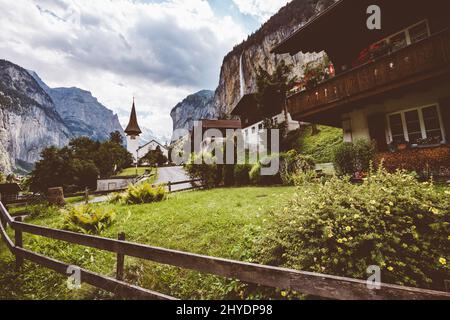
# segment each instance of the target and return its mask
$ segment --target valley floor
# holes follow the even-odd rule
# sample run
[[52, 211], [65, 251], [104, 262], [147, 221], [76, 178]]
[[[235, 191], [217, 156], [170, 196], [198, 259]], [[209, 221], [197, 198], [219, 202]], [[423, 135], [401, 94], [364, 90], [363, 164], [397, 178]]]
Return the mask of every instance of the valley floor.
[[[172, 194], [166, 202], [133, 206], [104, 204], [100, 205], [117, 211], [117, 219], [114, 225], [102, 234], [103, 237], [116, 238], [119, 232], [125, 232], [127, 240], [154, 246], [225, 258], [247, 261], [251, 258], [253, 239], [248, 239], [249, 234], [255, 235], [271, 210], [279, 207], [288, 201], [295, 191], [295, 187], [246, 187]], [[234, 281], [142, 261], [126, 257], [126, 281], [181, 298], [196, 299], [200, 298], [211, 299], [233, 298], [238, 284]], [[78, 291], [68, 291], [65, 278], [50, 271], [27, 262], [20, 273], [14, 272], [14, 259], [0, 241], [0, 299], [84, 299], [111, 298], [106, 294], [87, 286]], [[115, 268], [115, 255], [105, 252], [29, 235], [24, 236], [25, 247], [48, 256], [81, 266], [90, 270], [107, 275], [113, 275]], [[26, 221], [30, 223], [57, 228], [61, 228], [63, 221], [62, 213], [52, 213]]]

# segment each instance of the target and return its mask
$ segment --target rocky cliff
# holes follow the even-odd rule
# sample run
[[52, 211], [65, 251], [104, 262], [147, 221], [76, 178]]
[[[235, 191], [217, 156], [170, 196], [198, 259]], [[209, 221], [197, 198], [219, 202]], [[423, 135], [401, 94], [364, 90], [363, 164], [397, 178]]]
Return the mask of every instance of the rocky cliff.
[[219, 115], [219, 110], [214, 107], [214, 91], [204, 90], [187, 97], [183, 101], [176, 105], [171, 112], [171, 116], [173, 120], [173, 130], [182, 129], [192, 130], [194, 123], [194, 121], [204, 119], [217, 119]]
[[238, 45], [229, 53], [225, 56], [221, 69], [219, 84], [215, 92], [211, 106], [205, 107], [201, 104], [197, 107], [190, 103], [180, 104], [172, 114], [174, 121], [174, 129], [181, 128], [187, 128], [186, 124], [201, 119], [212, 119], [229, 114], [238, 102], [243, 94], [256, 92], [256, 75], [260, 66], [271, 73], [279, 61], [283, 60], [287, 63], [293, 65], [293, 75], [301, 76], [304, 62], [317, 58], [317, 54], [299, 54], [294, 57], [287, 55], [277, 56], [271, 53], [274, 46], [294, 32], [316, 14], [333, 4], [336, 0], [293, 0], [272, 17], [256, 32], [249, 36], [247, 40]]
[[43, 82], [36, 73], [24, 69], [8, 61], [0, 60], [0, 170], [7, 172], [17, 171], [22, 172], [30, 170], [39, 158], [40, 153], [45, 147], [52, 146], [62, 147], [68, 143], [71, 138], [81, 136], [87, 136], [95, 140], [106, 140], [111, 132], [118, 131], [125, 135], [116, 115], [97, 101], [90, 92], [75, 88], [60, 88], [52, 89]]
[[42, 149], [52, 145], [60, 147], [66, 145], [72, 136], [71, 132], [57, 112], [54, 104], [51, 98], [25, 69], [4, 60], [0, 60], [0, 170], [10, 173], [15, 169], [25, 169], [38, 160]]
[[271, 53], [273, 47], [306, 23], [309, 19], [335, 2], [335, 0], [293, 0], [267, 21], [257, 32], [253, 34], [245, 41], [234, 48], [224, 59], [221, 71], [219, 85], [215, 93], [214, 106], [221, 114], [229, 114], [238, 102], [243, 94], [256, 92], [256, 77], [259, 66], [270, 72], [274, 71], [276, 64], [283, 59], [288, 64], [293, 65], [293, 75], [301, 76], [304, 62], [317, 58], [317, 54], [299, 54], [294, 57], [287, 55], [275, 55]]
[[88, 91], [77, 88], [49, 88], [39, 77], [35, 72], [29, 72], [52, 99], [56, 107], [57, 111], [71, 131], [73, 135], [77, 137], [82, 136], [87, 136], [94, 140], [102, 141], [108, 139], [111, 132], [118, 131], [125, 137], [123, 129], [121, 126], [117, 115], [103, 105]]

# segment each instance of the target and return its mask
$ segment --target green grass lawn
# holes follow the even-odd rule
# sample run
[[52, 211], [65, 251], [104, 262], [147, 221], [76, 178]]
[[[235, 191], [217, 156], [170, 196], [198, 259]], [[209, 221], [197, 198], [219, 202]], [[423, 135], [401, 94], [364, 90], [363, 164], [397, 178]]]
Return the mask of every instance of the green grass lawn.
[[[122, 176], [135, 176], [136, 174], [136, 169], [135, 167], [132, 167], [125, 169], [120, 173], [116, 176], [124, 177]], [[139, 176], [144, 174], [146, 170], [151, 170], [152, 173], [156, 173], [156, 168], [150, 167], [138, 167], [137, 171], [137, 175]]]
[[[117, 212], [117, 219], [113, 226], [103, 233], [104, 237], [116, 238], [119, 232], [125, 232], [127, 240], [144, 244], [195, 253], [246, 261], [251, 260], [251, 251], [254, 240], [269, 211], [280, 207], [289, 200], [295, 191], [295, 187], [247, 187], [182, 193], [170, 195], [168, 200], [160, 203], [133, 206], [105, 204], [101, 205]], [[235, 297], [240, 285], [237, 281], [228, 280], [168, 266], [164, 266], [127, 257], [126, 262], [126, 278], [129, 282], [181, 298], [198, 298], [217, 299]], [[31, 263], [26, 263], [23, 272], [17, 274], [14, 270], [13, 258], [7, 251], [4, 245], [0, 243], [0, 299], [16, 298], [23, 299], [80, 299], [103, 297], [109, 297], [86, 285], [81, 291], [68, 291], [65, 285], [65, 278]], [[88, 248], [33, 236], [25, 235], [24, 239], [26, 247], [49, 256], [107, 275], [113, 275], [115, 267], [115, 255]], [[63, 217], [60, 212], [54, 212], [27, 222], [57, 228], [62, 227]]]

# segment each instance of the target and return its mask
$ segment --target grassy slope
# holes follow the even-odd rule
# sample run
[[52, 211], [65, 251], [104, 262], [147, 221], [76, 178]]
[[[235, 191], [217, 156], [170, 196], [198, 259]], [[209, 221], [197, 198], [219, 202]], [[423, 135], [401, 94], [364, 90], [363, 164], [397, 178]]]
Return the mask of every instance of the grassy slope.
[[319, 126], [320, 133], [316, 135], [312, 136], [312, 128], [310, 127], [305, 128], [305, 129], [300, 136], [296, 144], [296, 149], [300, 151], [301, 153], [310, 155], [314, 157], [317, 163], [324, 163], [333, 162], [333, 152], [335, 147], [343, 143], [343, 138], [342, 129], [334, 128], [333, 127]]
[[[116, 211], [118, 217], [116, 223], [101, 236], [115, 238], [118, 232], [125, 231], [128, 240], [151, 245], [226, 258], [248, 260], [253, 239], [245, 238], [250, 232], [257, 235], [259, 226], [263, 223], [265, 215], [268, 211], [285, 203], [295, 191], [294, 187], [221, 189], [171, 195], [169, 200], [161, 203], [135, 206], [103, 205]], [[188, 298], [223, 298], [231, 295], [238, 284], [217, 277], [201, 275], [197, 273], [127, 258], [127, 281], [179, 297]], [[27, 262], [24, 271], [19, 275], [13, 271], [13, 258], [0, 243], [0, 298], [52, 299], [85, 298], [98, 297], [99, 293], [86, 285], [81, 292], [69, 292], [65, 287], [63, 277]], [[60, 242], [27, 235], [24, 240], [27, 247], [50, 256], [105, 274], [113, 274], [115, 259], [114, 255]], [[32, 223], [54, 227], [61, 227], [63, 219], [58, 213], [29, 221]]]

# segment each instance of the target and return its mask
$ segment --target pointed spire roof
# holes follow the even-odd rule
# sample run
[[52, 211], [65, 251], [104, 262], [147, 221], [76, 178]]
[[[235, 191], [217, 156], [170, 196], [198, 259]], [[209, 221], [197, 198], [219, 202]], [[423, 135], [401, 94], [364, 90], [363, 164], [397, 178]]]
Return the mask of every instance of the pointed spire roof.
[[131, 114], [129, 123], [125, 131], [125, 132], [127, 135], [132, 136], [140, 135], [142, 132], [138, 124], [137, 119], [135, 104], [134, 98], [133, 97], [133, 102]]

